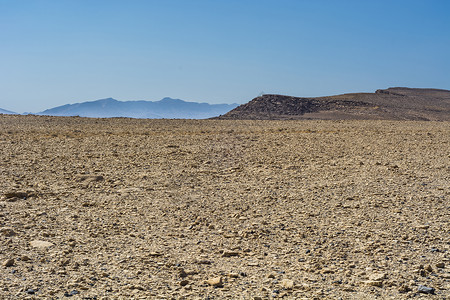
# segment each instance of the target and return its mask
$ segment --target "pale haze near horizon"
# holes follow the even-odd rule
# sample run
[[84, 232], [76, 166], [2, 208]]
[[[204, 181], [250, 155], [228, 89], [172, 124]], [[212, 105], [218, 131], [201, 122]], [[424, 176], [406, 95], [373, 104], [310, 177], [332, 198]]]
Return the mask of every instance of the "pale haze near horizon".
[[214, 103], [245, 103], [262, 92], [302, 96], [319, 96], [353, 92], [372, 92], [377, 89], [398, 86], [450, 89], [450, 17], [450, 1], [441, 0], [419, 1], [326, 1], [276, 0], [241, 1], [174, 0], [160, 1], [60, 1], [40, 0], [32, 1], [0, 0], [0, 108], [18, 112], [39, 112], [56, 106], [111, 97], [120, 100], [146, 100], [155, 101], [168, 97], [190, 101]]

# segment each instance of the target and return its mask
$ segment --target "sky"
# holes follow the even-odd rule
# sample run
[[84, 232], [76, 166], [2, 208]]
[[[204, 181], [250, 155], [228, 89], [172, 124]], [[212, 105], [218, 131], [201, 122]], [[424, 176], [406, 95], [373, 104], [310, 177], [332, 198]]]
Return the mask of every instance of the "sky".
[[245, 103], [262, 93], [310, 97], [355, 92], [373, 92], [377, 89], [399, 86], [450, 89], [450, 0], [379, 0], [375, 1], [345, 0], [134, 0], [0, 0], [0, 108], [18, 112], [38, 112], [61, 105], [111, 97], [120, 100], [145, 100], [156, 101], [166, 97], [177, 98], [189, 101], [215, 103]]

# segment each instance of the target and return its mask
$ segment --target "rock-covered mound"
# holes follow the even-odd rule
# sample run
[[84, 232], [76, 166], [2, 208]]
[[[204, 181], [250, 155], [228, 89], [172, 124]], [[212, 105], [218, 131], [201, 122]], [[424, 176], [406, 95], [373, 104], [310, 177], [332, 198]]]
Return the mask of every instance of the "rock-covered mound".
[[396, 120], [419, 120], [450, 121], [450, 91], [446, 90], [395, 87], [382, 90], [378, 90], [374, 93], [355, 93], [313, 98], [306, 98], [269, 94], [258, 97], [232, 110], [218, 119], [332, 119], [373, 119]]

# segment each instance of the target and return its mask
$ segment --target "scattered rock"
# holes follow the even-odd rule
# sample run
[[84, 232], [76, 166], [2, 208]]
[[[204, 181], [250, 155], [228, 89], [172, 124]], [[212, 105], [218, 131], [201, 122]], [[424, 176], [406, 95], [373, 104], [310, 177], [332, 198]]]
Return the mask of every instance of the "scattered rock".
[[411, 289], [411, 288], [406, 285], [401, 285], [399, 289], [397, 290], [401, 293], [406, 293], [412, 290]]
[[21, 260], [24, 261], [30, 261], [31, 260], [27, 255], [23, 255], [22, 257], [21, 255]]
[[8, 192], [4, 194], [5, 198], [8, 199], [14, 198], [25, 199], [28, 197], [28, 193], [27, 192], [19, 191], [14, 191], [12, 192]]
[[26, 290], [27, 295], [28, 294], [33, 295], [37, 292], [36, 291], [35, 289], [30, 289], [32, 288]]
[[382, 280], [386, 279], [387, 275], [384, 273], [374, 273], [369, 276], [369, 280], [374, 281], [384, 281]]
[[4, 227], [0, 229], [0, 233], [4, 236], [9, 237], [16, 235], [16, 234], [12, 228]]
[[204, 259], [202, 259], [194, 261], [198, 264], [201, 264], [208, 265], [212, 264], [212, 261]]
[[94, 182], [103, 181], [104, 179], [104, 177], [99, 175], [77, 175], [76, 177], [76, 181], [81, 182], [89, 183], [90, 182]]
[[427, 225], [420, 225], [415, 228], [420, 229], [424, 229], [425, 230], [429, 228], [431, 226]]
[[178, 276], [182, 278], [187, 277], [188, 275], [183, 268], [180, 268], [178, 271]]
[[223, 257], [228, 257], [239, 256], [239, 253], [235, 251], [225, 251], [227, 250], [223, 251], [222, 256]]
[[370, 286], [381, 287], [382, 285], [382, 281], [371, 280], [367, 280], [366, 282], [365, 280], [365, 284]]
[[281, 282], [281, 286], [286, 289], [292, 289], [294, 286], [294, 281], [292, 280], [287, 279], [283, 279]]
[[194, 270], [189, 270], [187, 271], [182, 268], [179, 268], [178, 273], [179, 277], [184, 278], [190, 275], [194, 275], [198, 274], [198, 272]]
[[434, 288], [421, 285], [420, 286], [419, 284], [417, 292], [418, 291], [420, 293], [429, 294], [433, 294], [435, 293], [435, 289]]
[[445, 263], [441, 262], [439, 263], [437, 263], [436, 266], [438, 268], [445, 268]]
[[70, 297], [78, 294], [80, 293], [76, 290], [72, 290], [71, 292], [65, 292], [64, 295], [66, 297]]
[[38, 240], [34, 240], [30, 242], [30, 245], [35, 248], [40, 248], [42, 249], [47, 248], [53, 246], [54, 246], [54, 244], [50, 242], [46, 241]]
[[8, 260], [4, 261], [3, 266], [5, 267], [9, 267], [13, 266], [15, 262], [14, 259], [6, 259]]
[[212, 278], [206, 281], [207, 284], [211, 286], [217, 287], [221, 287], [223, 286], [222, 277], [219, 276], [219, 277]]
[[185, 286], [189, 284], [189, 281], [187, 280], [183, 280], [181, 281], [180, 282], [180, 286]]

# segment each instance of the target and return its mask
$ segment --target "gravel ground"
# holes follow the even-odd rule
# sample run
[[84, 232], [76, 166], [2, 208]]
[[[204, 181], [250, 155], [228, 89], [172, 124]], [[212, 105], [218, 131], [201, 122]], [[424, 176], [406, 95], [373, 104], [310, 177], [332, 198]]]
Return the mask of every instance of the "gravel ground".
[[0, 299], [48, 298], [95, 299], [309, 299], [449, 299], [450, 292], [450, 122], [358, 121], [243, 121], [98, 119], [0, 115]]

